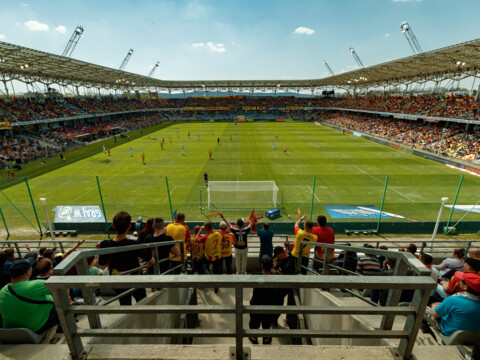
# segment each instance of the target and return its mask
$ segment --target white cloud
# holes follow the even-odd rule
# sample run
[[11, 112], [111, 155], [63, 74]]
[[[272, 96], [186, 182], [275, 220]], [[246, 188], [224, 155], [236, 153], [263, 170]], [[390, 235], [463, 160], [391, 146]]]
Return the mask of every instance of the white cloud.
[[214, 52], [217, 52], [221, 53], [226, 51], [224, 44], [220, 43], [206, 42], [208, 43], [201, 42], [199, 43], [193, 43], [192, 46], [196, 48], [206, 48]]
[[386, 33], [385, 32], [384, 37], [389, 37], [390, 35], [390, 33]]
[[299, 28], [295, 29], [294, 34], [301, 34], [312, 35], [315, 31], [312, 29], [304, 27], [297, 27]]
[[27, 3], [21, 3], [20, 5], [24, 7], [28, 7], [30, 5]]
[[0, 40], [3, 40], [7, 37], [5, 35], [1, 34], [0, 35]]
[[49, 31], [49, 27], [47, 24], [43, 24], [39, 22], [34, 20], [31, 20], [24, 23], [24, 24], [29, 30], [34, 31]]
[[54, 29], [58, 32], [62, 33], [62, 34], [66, 33], [66, 27], [62, 25], [59, 25]]

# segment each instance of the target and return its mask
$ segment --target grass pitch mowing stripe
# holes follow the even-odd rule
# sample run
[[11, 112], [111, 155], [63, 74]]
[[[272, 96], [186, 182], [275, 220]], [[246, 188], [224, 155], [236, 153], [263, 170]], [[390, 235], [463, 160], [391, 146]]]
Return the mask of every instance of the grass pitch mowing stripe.
[[[202, 174], [207, 170], [210, 180], [244, 181], [275, 180], [283, 195], [285, 208], [281, 220], [286, 220], [286, 214], [294, 215], [298, 206], [309, 214], [313, 176], [317, 176], [313, 214], [326, 213], [322, 205], [373, 205], [380, 206], [386, 174], [390, 175], [385, 206], [386, 211], [418, 220], [435, 220], [442, 196], [454, 198], [460, 176], [458, 172], [443, 165], [350, 135], [344, 135], [336, 130], [307, 123], [184, 123], [179, 123], [112, 148], [111, 157], [99, 151], [84, 159], [71, 163], [67, 154], [67, 165], [30, 180], [30, 185], [42, 222], [44, 217], [38, 197], [46, 197], [49, 210], [58, 205], [100, 205], [95, 176], [99, 175], [107, 216], [110, 220], [117, 211], [126, 210], [133, 214], [170, 217], [165, 177], [169, 180], [173, 209], [185, 212], [189, 221], [206, 219], [199, 206], [206, 207], [207, 193]], [[457, 204], [472, 204], [480, 199], [480, 179], [466, 174]], [[34, 218], [25, 185], [19, 184], [3, 190], [33, 222]], [[0, 204], [10, 228], [28, 226], [25, 221], [0, 194]], [[248, 216], [248, 211], [224, 211], [229, 219]], [[471, 213], [467, 219], [478, 220], [480, 215]], [[141, 153], [146, 154], [146, 166], [141, 161]], [[209, 160], [208, 149], [213, 151], [213, 160]], [[165, 139], [164, 150], [160, 146], [161, 138]], [[129, 147], [133, 147], [133, 158], [129, 152]], [[453, 220], [460, 218], [461, 214], [455, 214]], [[448, 212], [444, 212], [444, 219], [448, 219]], [[286, 144], [287, 154], [282, 153]], [[184, 146], [184, 156], [180, 149]]]

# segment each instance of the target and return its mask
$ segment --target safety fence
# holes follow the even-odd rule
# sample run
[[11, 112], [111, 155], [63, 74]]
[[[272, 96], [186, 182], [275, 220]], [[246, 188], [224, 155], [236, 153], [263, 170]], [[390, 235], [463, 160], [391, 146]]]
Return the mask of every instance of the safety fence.
[[[116, 252], [143, 249], [172, 243], [131, 245], [122, 249], [106, 249], [86, 250], [73, 253], [57, 266], [54, 275], [45, 284], [51, 291], [70, 352], [73, 359], [81, 358], [85, 348], [82, 341], [82, 337], [190, 337], [226, 337], [235, 339], [235, 359], [244, 359], [243, 339], [247, 337], [332, 338], [399, 339], [397, 351], [400, 357], [404, 359], [410, 358], [430, 292], [436, 285], [429, 275], [431, 271], [423, 266], [413, 255], [404, 253], [369, 249], [372, 253], [395, 257], [397, 261], [395, 276], [376, 277], [323, 275], [319, 276], [287, 275], [269, 276], [247, 275], [194, 275], [176, 276], [172, 275], [86, 276], [87, 268], [86, 257], [109, 254]], [[356, 306], [327, 306], [323, 307], [302, 305], [292, 306], [264, 305], [245, 305], [244, 290], [249, 288], [334, 289], [372, 289], [389, 290], [388, 302], [386, 307]], [[95, 288], [122, 289], [153, 288], [169, 289], [212, 288], [235, 289], [235, 306], [219, 305], [168, 305], [96, 306], [93, 292]], [[296, 329], [246, 329], [243, 319], [244, 314], [280, 314], [381, 315], [383, 319], [379, 329], [356, 331], [352, 329], [332, 330]], [[235, 314], [235, 329], [146, 328], [142, 329], [122, 328], [103, 328], [99, 315], [108, 314]], [[67, 291], [70, 287], [81, 289], [85, 298], [85, 305], [72, 306], [69, 301]], [[408, 307], [398, 307], [399, 293], [403, 290], [414, 290], [413, 300]], [[90, 328], [86, 329], [79, 328], [75, 320], [75, 314], [87, 314]], [[396, 316], [407, 316], [403, 330], [392, 330], [393, 322]], [[361, 248], [337, 245], [328, 247], [361, 252]], [[74, 265], [77, 270], [78, 276], [64, 276]], [[417, 276], [404, 276], [407, 268], [411, 268]], [[329, 258], [324, 263], [324, 273], [329, 274]], [[158, 274], [158, 265], [154, 271]]]

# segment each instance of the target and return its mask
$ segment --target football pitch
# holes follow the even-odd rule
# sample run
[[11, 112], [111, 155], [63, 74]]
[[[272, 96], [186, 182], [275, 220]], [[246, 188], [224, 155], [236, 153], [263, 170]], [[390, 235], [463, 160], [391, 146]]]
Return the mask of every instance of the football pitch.
[[[176, 123], [170, 126], [142, 137], [112, 148], [110, 156], [102, 152], [70, 164], [67, 152], [65, 166], [29, 180], [29, 186], [41, 222], [46, 220], [39, 198], [46, 197], [49, 210], [59, 206], [101, 205], [96, 175], [100, 183], [107, 219], [111, 220], [116, 212], [124, 210], [135, 216], [163, 217], [169, 221], [171, 217], [167, 179], [172, 209], [186, 213], [187, 221], [207, 219], [206, 215], [220, 209], [230, 221], [249, 215], [248, 198], [254, 206], [257, 196], [253, 193], [223, 193], [224, 199], [232, 199], [230, 209], [214, 206], [207, 208], [207, 190], [203, 176], [206, 170], [210, 181], [274, 181], [279, 189], [277, 200], [282, 215], [277, 221], [297, 220], [297, 208], [309, 215], [313, 198], [313, 215], [325, 214], [330, 221], [334, 221], [323, 206], [381, 206], [386, 176], [389, 175], [384, 207], [384, 211], [419, 221], [435, 221], [443, 196], [450, 197], [448, 204], [453, 202], [462, 173], [441, 164], [409, 154], [322, 126], [309, 123], [193, 123]], [[35, 223], [35, 218], [25, 182], [2, 190], [9, 199], [0, 195], [0, 206], [10, 229], [29, 227], [28, 221]], [[473, 205], [480, 199], [480, 178], [466, 174], [456, 204]], [[274, 207], [273, 202], [255, 209], [259, 212]], [[466, 220], [480, 220], [480, 214], [469, 214]], [[381, 221], [406, 221], [397, 216]], [[245, 199], [248, 203], [237, 207], [235, 202]], [[463, 214], [454, 213], [452, 221], [458, 220]], [[448, 219], [449, 209], [445, 210], [443, 220]], [[145, 153], [145, 166], [142, 162], [141, 153]], [[160, 144], [163, 138], [164, 142], [163, 151]], [[313, 195], [314, 175], [316, 179]], [[60, 161], [56, 158], [48, 161]]]

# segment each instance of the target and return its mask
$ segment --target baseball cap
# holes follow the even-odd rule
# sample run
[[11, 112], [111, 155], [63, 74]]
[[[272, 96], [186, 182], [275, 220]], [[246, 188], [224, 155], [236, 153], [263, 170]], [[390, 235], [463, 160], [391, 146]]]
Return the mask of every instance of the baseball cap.
[[35, 259], [32, 257], [28, 257], [30, 258], [17, 260], [12, 266], [10, 270], [10, 276], [13, 277], [17, 277], [24, 274], [35, 264]]
[[464, 281], [469, 287], [475, 291], [480, 293], [480, 275], [472, 273], [469, 273], [461, 272], [458, 274], [458, 278]]
[[275, 257], [284, 252], [285, 252], [285, 249], [283, 247], [279, 246], [278, 246], [274, 248], [274, 257]]

